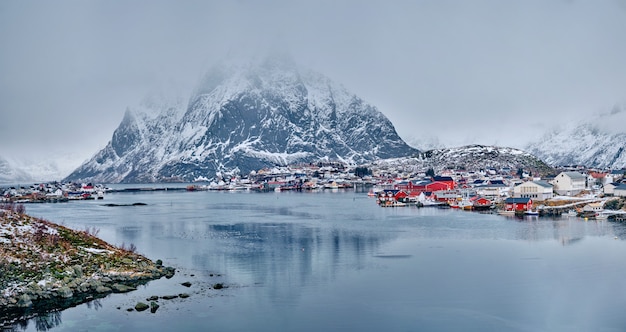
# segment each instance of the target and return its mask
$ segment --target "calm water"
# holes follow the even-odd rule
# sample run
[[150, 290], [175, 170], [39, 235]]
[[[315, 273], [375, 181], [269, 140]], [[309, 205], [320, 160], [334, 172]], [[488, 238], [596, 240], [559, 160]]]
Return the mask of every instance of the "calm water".
[[[140, 253], [178, 269], [175, 278], [154, 281], [134, 292], [118, 294], [22, 324], [18, 329], [64, 331], [164, 330], [259, 331], [626, 331], [626, 230], [624, 225], [576, 219], [513, 219], [500, 216], [431, 208], [380, 208], [363, 193], [347, 192], [299, 193], [266, 193], [170, 192], [108, 194], [104, 200], [27, 206], [27, 212], [76, 229], [94, 226], [100, 230], [99, 237], [114, 244], [135, 244]], [[124, 310], [152, 295], [160, 296], [184, 292], [192, 294], [188, 299], [161, 300], [158, 312], [128, 312]], [[106, 207], [102, 203], [130, 203], [143, 202], [148, 206]], [[210, 286], [221, 281], [229, 288], [214, 291]], [[185, 281], [193, 283], [189, 289], [179, 284]]]

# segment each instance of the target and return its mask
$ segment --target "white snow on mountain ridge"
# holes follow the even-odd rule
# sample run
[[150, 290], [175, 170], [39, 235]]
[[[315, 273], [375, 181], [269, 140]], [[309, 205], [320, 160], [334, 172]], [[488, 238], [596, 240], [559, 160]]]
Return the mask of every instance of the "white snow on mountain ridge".
[[36, 182], [47, 181], [59, 181], [68, 175], [82, 163], [87, 159], [86, 156], [79, 155], [74, 153], [55, 151], [48, 154], [27, 158], [0, 158], [0, 183]]
[[626, 106], [616, 106], [610, 112], [577, 122], [566, 123], [555, 128], [539, 140], [528, 144], [527, 150], [553, 165], [581, 165], [592, 167], [617, 169], [626, 167], [626, 119]]
[[[235, 168], [247, 170], [267, 164], [285, 164], [319, 158], [352, 162], [374, 158], [379, 154], [393, 155], [401, 151], [414, 151], [400, 139], [388, 119], [376, 109], [322, 75], [298, 68], [291, 62], [267, 61], [254, 66], [220, 67], [212, 69], [202, 80], [198, 88], [193, 91], [186, 104], [180, 101], [185, 97], [165, 98], [159, 97], [149, 98], [139, 106], [129, 108], [110, 143], [93, 159], [79, 168], [74, 175], [81, 179], [102, 174], [97, 180], [102, 182], [133, 181], [158, 181], [164, 179], [208, 177], [213, 172], [224, 172]], [[385, 144], [385, 149], [380, 149], [379, 144]]]

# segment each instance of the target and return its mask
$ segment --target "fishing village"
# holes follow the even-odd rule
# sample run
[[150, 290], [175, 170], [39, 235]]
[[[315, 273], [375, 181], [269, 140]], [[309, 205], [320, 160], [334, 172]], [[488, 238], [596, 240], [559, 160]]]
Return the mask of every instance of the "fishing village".
[[350, 166], [339, 162], [329, 163], [305, 164], [260, 169], [245, 176], [224, 174], [211, 181], [204, 179], [190, 184], [174, 183], [117, 186], [113, 189], [102, 184], [49, 182], [23, 186], [19, 185], [0, 187], [0, 202], [23, 203], [51, 203], [98, 199], [104, 199], [106, 193], [149, 191], [254, 191], [259, 192], [349, 190], [365, 193], [383, 207], [433, 207], [495, 213], [507, 216], [573, 216], [589, 219], [609, 219], [622, 221], [626, 219], [625, 203], [626, 185], [625, 170], [595, 170], [578, 167], [561, 168], [556, 176], [541, 178], [532, 176], [522, 169], [514, 170], [505, 167], [501, 169], [487, 168], [477, 171], [455, 170], [443, 170], [436, 175], [433, 169], [408, 173], [401, 167]]

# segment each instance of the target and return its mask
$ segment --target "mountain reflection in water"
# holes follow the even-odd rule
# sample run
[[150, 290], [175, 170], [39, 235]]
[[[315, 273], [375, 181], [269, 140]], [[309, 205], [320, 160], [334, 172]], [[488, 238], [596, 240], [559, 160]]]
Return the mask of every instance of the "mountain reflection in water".
[[[139, 208], [111, 208], [88, 202], [28, 206], [28, 212], [76, 229], [97, 226], [101, 238], [113, 244], [135, 244], [139, 252], [177, 268], [177, 275], [170, 280], [159, 280], [128, 294], [115, 294], [99, 300], [100, 306], [81, 305], [58, 313], [56, 331], [73, 331], [79, 326], [91, 330], [145, 329], [247, 331], [393, 330], [526, 331], [549, 330], [621, 330], [626, 324], [622, 310], [626, 305], [626, 289], [622, 285], [626, 267], [622, 264], [626, 250], [624, 225], [601, 221], [586, 222], [580, 219], [519, 219], [462, 211], [407, 207], [382, 209], [363, 193], [348, 192], [294, 193], [151, 192], [134, 194], [108, 194], [104, 200], [116, 204], [140, 201], [148, 204]], [[152, 295], [176, 294], [191, 291], [190, 298], [159, 302], [161, 307], [155, 314], [130, 312], [123, 310]], [[33, 323], [16, 327], [25, 330], [44, 330]], [[211, 287], [221, 282], [228, 287], [218, 291]], [[187, 289], [179, 285], [187, 280], [193, 285]]]

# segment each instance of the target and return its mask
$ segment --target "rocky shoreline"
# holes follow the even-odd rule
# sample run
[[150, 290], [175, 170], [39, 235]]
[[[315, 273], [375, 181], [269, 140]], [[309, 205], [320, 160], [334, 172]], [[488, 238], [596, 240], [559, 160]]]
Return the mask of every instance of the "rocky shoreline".
[[171, 278], [175, 272], [174, 268], [163, 266], [159, 259], [155, 262], [135, 252], [134, 246], [120, 248], [109, 244], [96, 237], [97, 229], [77, 231], [9, 209], [0, 209], [0, 326], [6, 325], [18, 320], [34, 316], [40, 313], [60, 310], [102, 297], [112, 293], [122, 293], [135, 290], [137, 286], [162, 277]]

